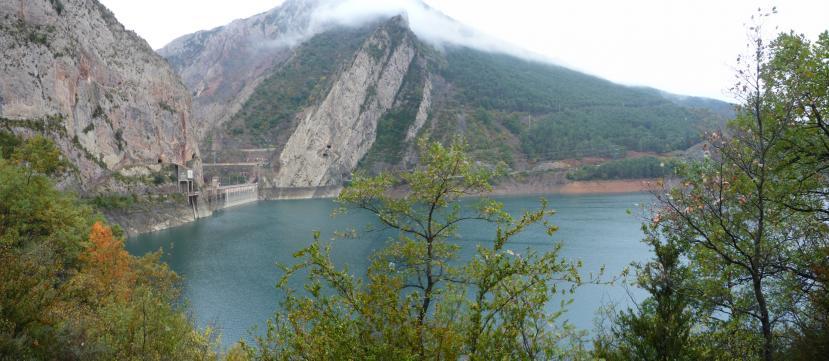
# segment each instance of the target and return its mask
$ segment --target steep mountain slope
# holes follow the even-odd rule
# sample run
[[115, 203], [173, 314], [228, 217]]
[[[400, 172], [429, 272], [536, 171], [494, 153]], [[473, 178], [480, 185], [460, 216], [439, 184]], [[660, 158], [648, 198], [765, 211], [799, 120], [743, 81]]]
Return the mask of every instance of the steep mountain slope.
[[284, 144], [295, 128], [298, 121], [296, 114], [323, 97], [335, 80], [334, 76], [345, 64], [350, 63], [358, 50], [371, 33], [372, 29], [367, 26], [356, 29], [345, 29], [323, 33], [310, 39], [293, 50], [289, 58], [256, 84], [254, 90], [237, 111], [225, 123], [224, 129], [230, 129], [229, 136], [223, 136], [223, 132], [213, 132], [217, 136], [221, 138], [216, 141], [224, 141], [223, 148], [243, 146], [262, 146], [272, 144]]
[[277, 8], [250, 18], [238, 20], [222, 27], [185, 36], [175, 40], [159, 51], [177, 71], [194, 96], [194, 115], [201, 121], [200, 134], [216, 125], [224, 122], [240, 108], [239, 100], [247, 97], [267, 72], [287, 59], [295, 42], [302, 41], [311, 24], [311, 12], [318, 6], [316, 1], [306, 0], [302, 1], [289, 1]]
[[41, 132], [51, 136], [78, 169], [75, 185], [83, 191], [99, 190], [103, 187], [115, 187], [125, 177], [140, 175], [159, 170], [159, 163], [192, 163], [199, 153], [190, 112], [191, 99], [186, 88], [165, 60], [156, 54], [145, 41], [118, 23], [111, 12], [95, 0], [8, 0], [0, 2], [0, 104], [1, 127], [23, 134]]
[[[405, 15], [392, 18], [381, 18], [355, 27], [317, 22], [314, 14], [321, 1], [288, 0], [282, 7], [224, 27], [183, 37], [161, 51], [184, 77], [194, 93], [196, 106], [205, 105], [201, 111], [217, 114], [213, 118], [207, 118], [201, 144], [210, 149], [209, 157], [220, 161], [250, 161], [250, 149], [255, 148], [266, 161], [260, 178], [267, 187], [319, 187], [340, 185], [356, 168], [371, 172], [412, 166], [417, 161], [414, 143], [419, 134], [446, 141], [460, 134], [471, 144], [474, 156], [485, 163], [507, 162], [515, 170], [531, 169], [546, 161], [581, 157], [624, 157], [628, 152], [664, 152], [685, 149], [699, 142], [700, 129], [719, 121], [728, 104], [711, 100], [688, 102], [652, 89], [626, 87], [558, 66], [524, 60], [506, 54], [489, 53], [457, 45], [442, 44], [439, 48], [421, 40], [408, 26]], [[217, 51], [237, 47], [236, 44], [279, 44], [269, 54], [254, 62], [250, 51]], [[290, 31], [270, 32], [264, 39], [257, 28], [291, 29]], [[220, 101], [213, 94], [224, 91]], [[257, 48], [255, 45], [241, 45], [244, 49]], [[212, 111], [224, 103], [224, 111]], [[301, 24], [309, 24], [303, 32]]]
[[[488, 53], [462, 47], [450, 47], [444, 52], [445, 64], [438, 72], [451, 86], [443, 97], [450, 101], [437, 106], [436, 120], [444, 123], [439, 133], [464, 133], [483, 152], [482, 156], [491, 160], [501, 160], [511, 163], [521, 163], [522, 159], [515, 159], [516, 153], [524, 156], [526, 161], [553, 160], [591, 156], [610, 157], [621, 157], [628, 151], [661, 152], [687, 148], [699, 141], [699, 129], [719, 116], [705, 109], [693, 109], [678, 105], [648, 89], [627, 87], [558, 66], [519, 59], [508, 55]], [[487, 139], [501, 139], [494, 142]]]
[[340, 183], [344, 180], [371, 147], [374, 141], [378, 121], [392, 106], [405, 76], [415, 55], [414, 40], [404, 19], [398, 16], [381, 26], [366, 40], [349, 66], [343, 69], [323, 100], [304, 115], [284, 147], [279, 159], [282, 167], [275, 181], [276, 186], [282, 187], [316, 185], [328, 185]]

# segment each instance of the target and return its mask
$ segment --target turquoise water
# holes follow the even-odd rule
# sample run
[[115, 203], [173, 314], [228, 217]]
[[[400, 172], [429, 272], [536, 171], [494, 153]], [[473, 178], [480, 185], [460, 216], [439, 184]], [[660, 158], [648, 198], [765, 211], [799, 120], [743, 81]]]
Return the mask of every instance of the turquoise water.
[[[132, 254], [141, 255], [164, 247], [163, 260], [184, 278], [183, 293], [199, 326], [212, 325], [221, 331], [225, 346], [247, 336], [252, 326], [261, 326], [277, 310], [280, 295], [275, 286], [280, 274], [276, 264], [293, 264], [292, 254], [310, 243], [314, 231], [320, 231], [323, 240], [332, 242], [332, 257], [339, 266], [347, 266], [356, 273], [366, 268], [368, 255], [382, 247], [391, 234], [387, 232], [360, 232], [357, 238], [333, 239], [334, 232], [352, 229], [362, 230], [374, 220], [369, 214], [357, 212], [331, 217], [335, 204], [330, 200], [298, 200], [294, 201], [264, 201], [219, 212], [208, 218], [172, 229], [128, 239], [127, 248]], [[598, 271], [602, 265], [606, 266], [608, 275], [616, 274], [631, 262], [647, 260], [650, 256], [649, 249], [641, 241], [640, 219], [635, 216], [638, 205], [651, 200], [648, 194], [626, 194], [620, 195], [544, 196], [558, 213], [549, 220], [560, 228], [552, 240], [563, 242], [562, 256], [584, 261], [583, 274]], [[611, 303], [627, 304], [632, 296], [642, 298], [642, 292], [634, 289], [627, 291], [621, 286], [593, 286], [581, 287], [574, 296], [574, 301], [565, 317], [580, 328], [592, 329], [596, 308]], [[477, 223], [460, 228], [461, 259], [474, 253], [475, 242], [487, 242], [493, 233], [491, 227]], [[515, 238], [512, 247], [517, 253], [530, 247], [539, 250], [548, 249], [553, 244], [540, 227], [534, 227]], [[539, 196], [498, 197], [505, 205], [505, 209], [516, 216], [539, 205]], [[294, 286], [301, 289], [302, 279], [296, 279]]]

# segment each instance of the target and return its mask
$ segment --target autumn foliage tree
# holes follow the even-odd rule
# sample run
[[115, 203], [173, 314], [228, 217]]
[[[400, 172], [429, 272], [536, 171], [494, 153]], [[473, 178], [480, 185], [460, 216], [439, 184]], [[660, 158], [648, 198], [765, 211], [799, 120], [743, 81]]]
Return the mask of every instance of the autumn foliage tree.
[[38, 136], [24, 141], [8, 133], [0, 131], [3, 150], [0, 154], [0, 280], [0, 360], [200, 360], [215, 356], [215, 338], [211, 330], [198, 331], [179, 305], [178, 277], [159, 261], [160, 252], [139, 258], [129, 255], [123, 247], [123, 241], [86, 206], [73, 196], [56, 190], [49, 177], [59, 175], [67, 169], [61, 153], [49, 139]]
[[122, 300], [129, 299], [131, 291], [134, 287], [137, 276], [134, 269], [134, 261], [124, 248], [122, 241], [114, 237], [111, 229], [99, 221], [93, 224], [89, 236], [89, 246], [79, 257], [84, 266], [85, 285], [89, 291], [94, 293], [99, 299], [104, 297], [115, 296]]

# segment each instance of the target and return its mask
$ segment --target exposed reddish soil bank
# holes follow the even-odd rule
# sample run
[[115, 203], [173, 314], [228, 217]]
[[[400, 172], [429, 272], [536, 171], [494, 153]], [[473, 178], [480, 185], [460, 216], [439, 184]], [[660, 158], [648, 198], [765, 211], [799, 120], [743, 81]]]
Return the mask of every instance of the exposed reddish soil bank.
[[551, 194], [588, 194], [645, 192], [655, 188], [657, 180], [653, 179], [573, 181], [566, 179], [563, 173], [548, 173], [525, 176], [518, 176], [503, 180], [495, 185], [492, 194], [497, 195]]
[[602, 193], [624, 193], [648, 191], [653, 187], [652, 184], [656, 180], [646, 179], [640, 179], [638, 180], [615, 180], [593, 181], [576, 181], [562, 186], [557, 192], [564, 194], [579, 194]]

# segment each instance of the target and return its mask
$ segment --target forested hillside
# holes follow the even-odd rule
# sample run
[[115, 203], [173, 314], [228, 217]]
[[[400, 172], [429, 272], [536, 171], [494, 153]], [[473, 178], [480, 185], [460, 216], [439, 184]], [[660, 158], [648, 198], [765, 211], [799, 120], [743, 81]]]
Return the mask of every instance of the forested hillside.
[[[662, 153], [686, 149], [700, 142], [702, 133], [727, 119], [731, 105], [716, 100], [696, 98], [681, 99], [650, 89], [624, 86], [558, 66], [460, 47], [438, 49], [420, 41], [416, 59], [409, 67], [393, 107], [379, 119], [374, 144], [360, 164], [362, 168], [374, 171], [392, 166], [406, 167], [404, 159], [411, 157], [414, 142], [406, 137], [414, 123], [424, 99], [428, 100], [428, 121], [415, 131], [447, 142], [457, 135], [468, 139], [473, 157], [489, 163], [504, 162], [519, 170], [536, 161], [591, 157], [620, 158], [630, 151]], [[375, 24], [357, 28], [342, 28], [317, 35], [300, 45], [289, 59], [259, 84], [230, 122], [215, 131], [226, 147], [243, 146], [255, 147], [274, 146], [280, 150], [307, 108], [315, 106], [323, 99], [342, 68], [349, 64]], [[430, 94], [424, 94], [424, 84], [428, 78]], [[215, 136], [210, 136], [206, 142], [212, 143]]]
[[[211, 150], [210, 159], [244, 162], [237, 149], [269, 149], [263, 178], [270, 184], [297, 186], [335, 186], [355, 171], [408, 170], [417, 163], [415, 139], [425, 135], [446, 144], [459, 135], [468, 141], [473, 159], [492, 165], [503, 162], [516, 171], [530, 170], [545, 161], [590, 157], [623, 158], [631, 151], [657, 153], [684, 150], [700, 142], [703, 131], [721, 124], [733, 115], [730, 104], [711, 99], [685, 97], [647, 88], [625, 86], [549, 63], [452, 44], [423, 40], [411, 27], [406, 16], [375, 15], [349, 25], [322, 21], [315, 23], [314, 13], [326, 2], [292, 0], [269, 11], [217, 28], [184, 36], [159, 51], [173, 63], [195, 95], [196, 112], [204, 115], [202, 147]], [[292, 167], [300, 163], [322, 168], [325, 175], [303, 174], [298, 178]], [[434, 10], [421, 3], [425, 11], [436, 14]]]
[[[482, 109], [518, 138], [521, 146], [517, 150], [532, 160], [551, 160], [592, 156], [609, 157], [621, 157], [628, 151], [668, 152], [687, 148], [701, 140], [702, 130], [724, 118], [706, 105], [695, 108], [680, 106], [651, 90], [624, 86], [558, 66], [519, 59], [508, 55], [486, 53], [466, 48], [452, 48], [446, 51], [447, 66], [440, 73], [456, 87], [456, 102], [468, 109]], [[722, 105], [726, 103], [711, 100], [711, 104]], [[479, 110], [477, 118], [487, 117]]]

